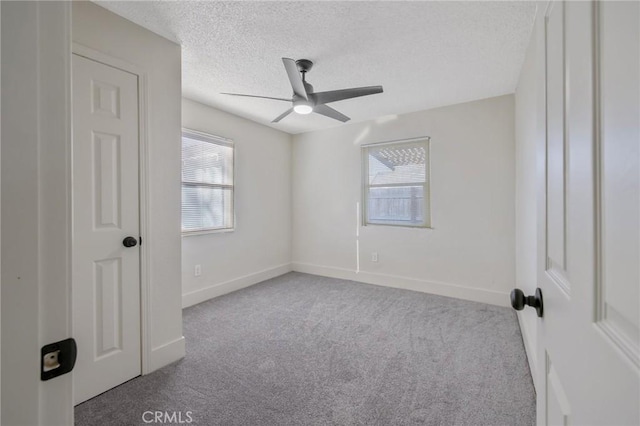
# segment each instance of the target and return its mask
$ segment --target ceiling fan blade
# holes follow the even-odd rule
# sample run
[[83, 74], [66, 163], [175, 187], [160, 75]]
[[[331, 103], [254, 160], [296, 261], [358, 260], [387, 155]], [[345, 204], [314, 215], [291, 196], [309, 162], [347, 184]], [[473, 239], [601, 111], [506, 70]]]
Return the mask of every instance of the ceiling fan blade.
[[365, 87], [353, 88], [313, 93], [317, 104], [324, 104], [337, 101], [358, 97], [380, 93], [384, 92], [382, 86], [369, 86]]
[[314, 112], [334, 119], [343, 122], [349, 121], [350, 119], [349, 117], [330, 107], [326, 105], [321, 104], [315, 106], [313, 110]]
[[292, 112], [293, 112], [293, 108], [290, 108], [272, 121], [272, 123], [276, 123], [278, 122], [287, 116]]
[[283, 63], [285, 67], [290, 82], [294, 93], [308, 101], [308, 97], [303, 82], [302, 78], [296, 64], [295, 60], [288, 58], [282, 58]]
[[291, 102], [293, 100], [289, 99], [272, 97], [260, 96], [242, 94], [230, 93], [229, 93], [224, 92], [220, 94], [235, 96], [247, 97], [256, 98], [269, 99], [283, 101]]

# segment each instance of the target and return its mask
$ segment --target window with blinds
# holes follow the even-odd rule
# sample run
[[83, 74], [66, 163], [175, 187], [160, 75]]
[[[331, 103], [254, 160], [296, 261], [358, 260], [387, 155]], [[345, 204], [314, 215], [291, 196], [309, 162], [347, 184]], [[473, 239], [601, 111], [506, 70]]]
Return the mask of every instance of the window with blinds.
[[429, 159], [429, 138], [423, 138], [405, 141], [391, 142], [367, 145], [362, 146], [363, 170], [363, 225], [383, 225], [417, 227], [430, 227]]
[[182, 136], [182, 229], [183, 233], [217, 230], [232, 230], [234, 226], [234, 148], [233, 141], [223, 138], [190, 130], [183, 129]]

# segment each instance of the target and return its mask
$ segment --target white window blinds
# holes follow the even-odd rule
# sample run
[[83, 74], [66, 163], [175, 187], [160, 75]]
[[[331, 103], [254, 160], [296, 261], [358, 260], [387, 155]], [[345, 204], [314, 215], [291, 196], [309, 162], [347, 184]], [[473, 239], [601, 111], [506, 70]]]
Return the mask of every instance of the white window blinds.
[[234, 146], [232, 141], [215, 136], [189, 130], [183, 130], [182, 137], [182, 232], [188, 232], [227, 229], [233, 229], [234, 225], [233, 199], [234, 183]]
[[430, 227], [429, 182], [429, 138], [415, 140], [366, 145], [362, 147], [363, 157], [363, 207], [364, 224], [388, 225], [418, 227]]

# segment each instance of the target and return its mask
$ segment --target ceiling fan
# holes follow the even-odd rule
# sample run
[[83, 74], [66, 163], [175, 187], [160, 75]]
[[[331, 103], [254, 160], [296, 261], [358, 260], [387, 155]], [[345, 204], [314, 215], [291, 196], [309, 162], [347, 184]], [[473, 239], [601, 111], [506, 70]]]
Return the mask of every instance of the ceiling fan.
[[350, 118], [325, 104], [347, 99], [375, 94], [384, 92], [382, 86], [371, 86], [345, 89], [321, 92], [314, 92], [313, 86], [306, 82], [306, 73], [312, 69], [313, 62], [306, 59], [295, 60], [288, 58], [282, 58], [290, 82], [293, 90], [293, 95], [291, 99], [231, 93], [221, 93], [227, 95], [260, 98], [291, 102], [293, 106], [273, 120], [272, 123], [277, 123], [294, 111], [299, 114], [307, 114], [314, 112], [337, 120], [343, 122], [350, 120]]

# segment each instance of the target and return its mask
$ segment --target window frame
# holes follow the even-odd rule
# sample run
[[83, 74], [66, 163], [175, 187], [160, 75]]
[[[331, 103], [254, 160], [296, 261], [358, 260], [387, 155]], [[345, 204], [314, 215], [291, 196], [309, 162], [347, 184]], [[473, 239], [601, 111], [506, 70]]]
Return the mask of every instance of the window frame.
[[[431, 200], [431, 139], [428, 135], [420, 137], [388, 141], [365, 144], [361, 145], [361, 201], [362, 205], [361, 212], [361, 226], [365, 227], [370, 226], [378, 226], [399, 228], [422, 229], [432, 229]], [[425, 167], [425, 183], [390, 184], [372, 185], [369, 182], [369, 149], [389, 145], [397, 145], [421, 143], [425, 143], [426, 152]], [[396, 187], [419, 186], [420, 184], [424, 189], [424, 213], [425, 219], [422, 224], [415, 224], [384, 223], [368, 222], [368, 213], [369, 189], [379, 187]]]
[[213, 228], [201, 228], [190, 230], [182, 230], [182, 200], [181, 203], [181, 233], [183, 237], [208, 234], [234, 232], [236, 226], [235, 203], [236, 152], [235, 142], [231, 139], [192, 129], [183, 127], [181, 133], [181, 156], [182, 158], [183, 140], [184, 136], [206, 143], [211, 143], [217, 145], [230, 147], [232, 151], [232, 173], [231, 184], [219, 184], [188, 182], [183, 181], [182, 176], [182, 164], [181, 167], [181, 195], [183, 186], [199, 187], [214, 188], [230, 189], [231, 193], [231, 226], [227, 227]]

